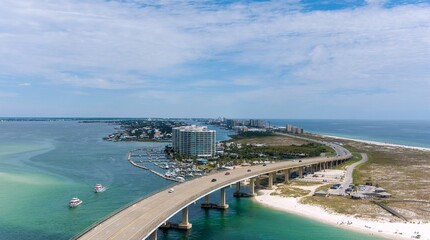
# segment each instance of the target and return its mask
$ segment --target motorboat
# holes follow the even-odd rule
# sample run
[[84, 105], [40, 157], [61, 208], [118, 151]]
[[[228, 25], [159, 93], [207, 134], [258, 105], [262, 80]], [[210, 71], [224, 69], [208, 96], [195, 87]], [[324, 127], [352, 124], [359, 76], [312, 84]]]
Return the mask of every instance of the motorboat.
[[96, 193], [103, 192], [107, 189], [106, 188], [100, 184], [96, 184], [95, 187], [95, 191]]
[[80, 203], [81, 205], [83, 201], [78, 198], [75, 197], [73, 198], [69, 201], [69, 207], [76, 207], [80, 205]]

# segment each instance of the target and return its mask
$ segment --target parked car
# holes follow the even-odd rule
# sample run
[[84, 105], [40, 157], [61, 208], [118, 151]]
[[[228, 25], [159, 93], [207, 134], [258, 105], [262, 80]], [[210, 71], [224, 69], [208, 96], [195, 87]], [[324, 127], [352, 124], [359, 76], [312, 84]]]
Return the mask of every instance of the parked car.
[[214, 178], [210, 181], [212, 182], [216, 182], [218, 180]]
[[172, 189], [171, 187], [168, 191], [169, 193], [173, 193], [174, 191], [173, 187]]
[[225, 175], [230, 175], [230, 172], [226, 172]]
[[266, 166], [266, 163], [265, 163], [261, 166]]
[[247, 172], [251, 172], [251, 169], [248, 169]]

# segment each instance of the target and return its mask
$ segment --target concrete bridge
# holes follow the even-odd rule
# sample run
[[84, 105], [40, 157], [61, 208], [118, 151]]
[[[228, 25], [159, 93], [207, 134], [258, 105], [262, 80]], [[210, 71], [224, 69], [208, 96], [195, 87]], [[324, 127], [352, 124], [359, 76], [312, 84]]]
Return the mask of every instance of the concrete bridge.
[[[216, 208], [224, 209], [228, 207], [225, 189], [231, 185], [235, 184], [240, 193], [240, 182], [249, 179], [250, 183], [249, 192], [244, 195], [249, 196], [253, 196], [255, 184], [259, 182], [263, 177], [268, 180], [267, 187], [272, 188], [276, 175], [283, 174], [287, 183], [291, 171], [297, 171], [299, 178], [303, 176], [304, 171], [312, 173], [321, 170], [333, 167], [347, 160], [352, 157], [351, 153], [347, 150], [337, 145], [325, 143], [336, 150], [337, 156], [308, 158], [292, 161], [284, 161], [265, 165], [267, 166], [259, 165], [239, 168], [227, 171], [231, 174], [226, 175], [226, 170], [198, 178], [179, 184], [174, 187], [175, 192], [169, 193], [167, 189], [146, 198], [128, 207], [81, 234], [75, 238], [84, 240], [89, 239], [144, 239], [148, 238], [153, 239], [157, 239], [157, 228], [166, 226], [166, 222], [178, 212], [182, 211], [182, 222], [171, 226], [182, 229], [189, 229], [193, 226], [188, 220], [188, 206], [194, 203], [201, 198], [205, 198], [205, 202], [201, 207]], [[220, 190], [221, 197], [219, 203], [210, 203], [209, 194]]]

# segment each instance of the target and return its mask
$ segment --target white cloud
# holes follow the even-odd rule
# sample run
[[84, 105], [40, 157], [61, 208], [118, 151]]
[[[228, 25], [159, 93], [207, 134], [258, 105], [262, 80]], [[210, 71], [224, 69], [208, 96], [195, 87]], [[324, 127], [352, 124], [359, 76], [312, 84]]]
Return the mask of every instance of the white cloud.
[[[20, 1], [4, 0], [0, 12], [0, 73], [20, 77], [20, 84], [35, 85], [36, 81], [49, 85], [108, 90], [125, 89], [139, 89], [140, 97], [165, 100], [170, 103], [185, 103], [187, 94], [194, 95], [198, 103], [208, 94], [204, 89], [227, 87], [229, 91], [218, 95], [234, 98], [242, 105], [253, 103], [255, 98], [269, 98], [297, 103], [309, 101], [301, 95], [311, 93], [326, 97], [327, 92], [339, 89], [380, 89], [382, 95], [384, 91], [400, 93], [396, 97], [406, 99], [413, 94], [415, 88], [428, 88], [430, 45], [430, 6], [426, 4], [400, 6], [384, 9], [384, 1], [369, 1], [369, 6], [333, 11], [300, 11], [301, 7], [299, 1], [277, 1], [257, 3], [239, 3], [227, 5], [213, 5], [196, 1], [88, 1], [59, 0], [54, 2], [38, 1]], [[172, 88], [179, 92], [168, 92], [165, 88]], [[216, 100], [221, 103], [225, 101], [221, 97]], [[244, 91], [241, 87], [252, 88]]]

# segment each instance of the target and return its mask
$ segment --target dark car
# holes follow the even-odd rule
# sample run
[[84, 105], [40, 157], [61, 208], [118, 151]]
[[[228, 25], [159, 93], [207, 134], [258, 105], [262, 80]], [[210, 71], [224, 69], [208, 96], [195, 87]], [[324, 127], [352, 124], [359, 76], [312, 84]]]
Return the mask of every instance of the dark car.
[[299, 162], [302, 162], [302, 160], [299, 160]]
[[214, 177], [211, 181], [212, 182], [216, 182], [217, 181]]
[[247, 172], [251, 172], [251, 169], [248, 169]]
[[226, 172], [225, 175], [230, 175], [230, 172]]
[[266, 163], [265, 163], [261, 166], [266, 166]]

